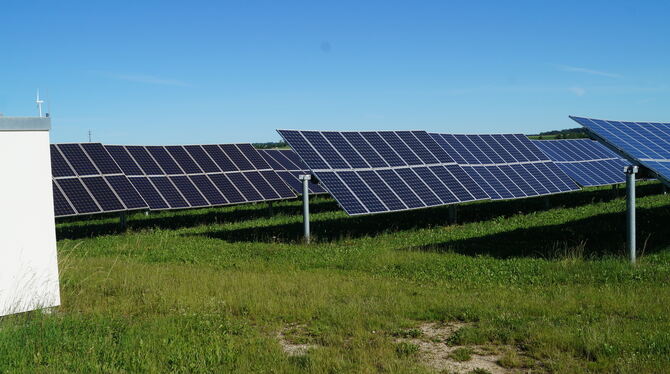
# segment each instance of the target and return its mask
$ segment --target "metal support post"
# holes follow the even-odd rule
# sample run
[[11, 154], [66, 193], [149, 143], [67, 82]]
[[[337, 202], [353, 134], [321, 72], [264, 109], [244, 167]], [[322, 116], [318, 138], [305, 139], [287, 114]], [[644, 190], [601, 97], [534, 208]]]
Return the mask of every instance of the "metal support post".
[[543, 200], [544, 204], [544, 208], [548, 210], [551, 209], [551, 204], [550, 200], [548, 196], [544, 196]]
[[126, 229], [127, 225], [127, 217], [126, 212], [120, 212], [119, 219], [120, 228], [122, 229]]
[[273, 206], [273, 202], [271, 201], [269, 201], [268, 204], [268, 214], [271, 216], [275, 215], [274, 214]]
[[457, 222], [457, 205], [449, 205], [448, 209], [449, 219], [450, 224], [456, 224]]
[[627, 245], [629, 253], [630, 262], [634, 264], [636, 261], [636, 226], [635, 203], [635, 186], [636, 174], [638, 171], [638, 166], [627, 166], [623, 168], [626, 175], [627, 205]]
[[300, 175], [299, 178], [302, 182], [303, 186], [302, 196], [303, 200], [303, 212], [304, 234], [304, 238], [306, 243], [310, 243], [310, 224], [309, 201], [309, 184], [311, 179], [311, 175], [307, 174], [308, 175]]
[[665, 195], [666, 195], [668, 190], [667, 186], [663, 183], [661, 183], [662, 189], [662, 194]]

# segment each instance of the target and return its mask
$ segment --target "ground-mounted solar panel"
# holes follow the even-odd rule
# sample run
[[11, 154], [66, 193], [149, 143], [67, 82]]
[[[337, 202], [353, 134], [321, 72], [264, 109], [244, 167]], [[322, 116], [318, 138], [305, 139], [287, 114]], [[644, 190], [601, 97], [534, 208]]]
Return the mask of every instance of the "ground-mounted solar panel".
[[597, 139], [614, 151], [633, 163], [649, 170], [666, 185], [670, 185], [670, 123], [630, 122], [595, 119], [570, 116], [570, 118], [582, 125]]
[[145, 209], [149, 207], [147, 203], [129, 181], [122, 168], [114, 160], [102, 144], [98, 143], [51, 144], [52, 170], [52, 177], [54, 181], [55, 216], [59, 217], [100, 213], [120, 212], [132, 210]]
[[370, 214], [424, 208], [490, 198], [485, 191], [471, 178], [426, 131], [374, 131], [352, 132], [277, 130], [320, 183], [338, 202], [349, 215]]
[[113, 157], [119, 157], [118, 163], [123, 170], [133, 171], [133, 175], [128, 177], [153, 210], [191, 208], [287, 199], [297, 197], [251, 144], [211, 144], [209, 145], [139, 146], [106, 146]]
[[580, 189], [561, 169], [532, 142], [522, 134], [486, 134], [476, 135], [454, 134], [435, 134], [430, 134], [433, 138], [456, 162], [471, 179], [484, 189], [491, 199], [495, 200], [531, 197], [572, 191]]
[[[281, 179], [297, 194], [302, 194], [303, 187], [299, 175], [307, 174], [307, 167], [293, 150], [287, 149], [265, 149], [259, 151], [262, 156], [265, 160]], [[315, 183], [309, 183], [309, 190], [310, 194], [321, 194], [326, 192], [322, 187]]]
[[534, 144], [567, 174], [581, 186], [600, 186], [625, 183], [625, 176], [622, 169], [631, 163], [600, 143], [590, 139], [561, 139], [559, 140], [532, 140]]

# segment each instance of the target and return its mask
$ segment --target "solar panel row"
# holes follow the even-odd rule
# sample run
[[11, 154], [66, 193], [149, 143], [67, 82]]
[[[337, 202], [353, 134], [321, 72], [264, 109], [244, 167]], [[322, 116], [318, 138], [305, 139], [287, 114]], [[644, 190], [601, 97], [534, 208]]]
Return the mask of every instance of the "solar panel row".
[[[279, 150], [275, 148], [270, 150], [259, 150], [259, 152], [281, 178], [288, 185], [298, 194], [302, 194], [302, 182], [298, 176], [308, 172], [308, 168], [300, 158], [293, 150], [287, 149]], [[310, 194], [318, 194], [325, 193], [324, 189], [316, 183], [310, 183], [309, 188]]]
[[587, 128], [593, 135], [600, 139], [611, 148], [635, 163], [650, 170], [667, 185], [670, 185], [670, 123], [628, 122], [594, 119], [570, 116], [570, 118]]
[[105, 147], [135, 187], [143, 196], [152, 210], [193, 208], [251, 202], [268, 201], [292, 198], [296, 196], [251, 144], [212, 144], [208, 145], [162, 146], [134, 146], [106, 145]]
[[567, 174], [581, 186], [599, 186], [624, 183], [625, 179], [623, 168], [630, 163], [600, 143], [590, 139], [563, 139], [559, 140], [532, 140], [535, 144]]
[[552, 194], [577, 190], [578, 186], [526, 137], [520, 134], [468, 135], [452, 134], [430, 134], [460, 166], [463, 170], [477, 182], [493, 200], [521, 198]]
[[196, 145], [178, 146], [104, 146], [99, 143], [83, 143], [79, 144], [51, 144], [51, 151], [55, 213], [57, 217], [150, 208], [154, 210], [192, 208], [292, 198], [296, 196], [251, 144]]
[[484, 199], [488, 199], [488, 195], [454, 161], [426, 131], [384, 131], [350, 132], [277, 130], [286, 142], [292, 147], [323, 186], [338, 202], [349, 215], [356, 215], [414, 209]]
[[85, 144], [51, 144], [51, 150], [54, 203], [55, 215], [58, 217], [142, 209], [146, 209], [148, 205], [129, 181], [109, 155], [100, 143], [87, 143]]

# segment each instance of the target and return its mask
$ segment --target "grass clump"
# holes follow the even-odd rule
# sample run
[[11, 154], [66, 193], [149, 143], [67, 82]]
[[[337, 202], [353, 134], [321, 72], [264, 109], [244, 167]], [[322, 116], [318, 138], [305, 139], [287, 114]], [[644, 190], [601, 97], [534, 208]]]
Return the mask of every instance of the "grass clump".
[[462, 348], [457, 348], [452, 351], [449, 355], [451, 359], [459, 362], [463, 362], [468, 361], [472, 359], [472, 354], [474, 353], [472, 349], [467, 347], [460, 347]]
[[400, 357], [407, 357], [416, 355], [419, 351], [419, 346], [415, 344], [407, 342], [401, 342], [396, 344], [395, 349], [396, 354]]

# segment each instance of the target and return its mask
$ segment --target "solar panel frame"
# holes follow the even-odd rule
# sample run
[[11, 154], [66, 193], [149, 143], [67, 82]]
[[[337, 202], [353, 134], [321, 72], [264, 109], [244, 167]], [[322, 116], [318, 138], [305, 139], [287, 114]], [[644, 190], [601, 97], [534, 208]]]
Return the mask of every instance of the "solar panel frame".
[[429, 133], [453, 158], [475, 181], [490, 198], [494, 200], [511, 199], [550, 195], [578, 190], [580, 188], [575, 184], [561, 183], [557, 185], [555, 179], [560, 178], [571, 181], [567, 174], [546, 168], [537, 168], [534, 164], [553, 164], [549, 157], [545, 155], [531, 142], [524, 136], [520, 134], [453, 134]]
[[625, 176], [622, 169], [628, 163], [617, 154], [595, 140], [587, 139], [557, 139], [555, 140], [533, 140], [531, 141], [560, 168], [581, 186], [586, 187], [604, 186], [625, 183]]
[[[443, 175], [448, 176], [448, 184], [435, 174], [432, 167], [451, 166], [460, 169], [453, 158], [429, 135], [423, 131], [366, 131], [356, 132], [277, 130], [280, 134], [310, 168], [311, 173], [321, 180], [324, 187], [350, 215], [378, 213], [422, 208], [478, 200], [447, 168], [442, 170]], [[488, 196], [467, 174], [461, 173], [477, 191], [478, 199], [488, 199]], [[320, 138], [314, 134], [323, 134]], [[334, 157], [335, 151], [339, 157]]]
[[[262, 149], [258, 150], [261, 155], [290, 189], [300, 196], [302, 193], [302, 182], [299, 178], [299, 175], [303, 175], [309, 172], [304, 168], [300, 168], [292, 159], [298, 157], [295, 152], [289, 149]], [[322, 194], [327, 192], [322, 187], [313, 181], [308, 184], [309, 194]], [[276, 190], [277, 185], [273, 184]]]

